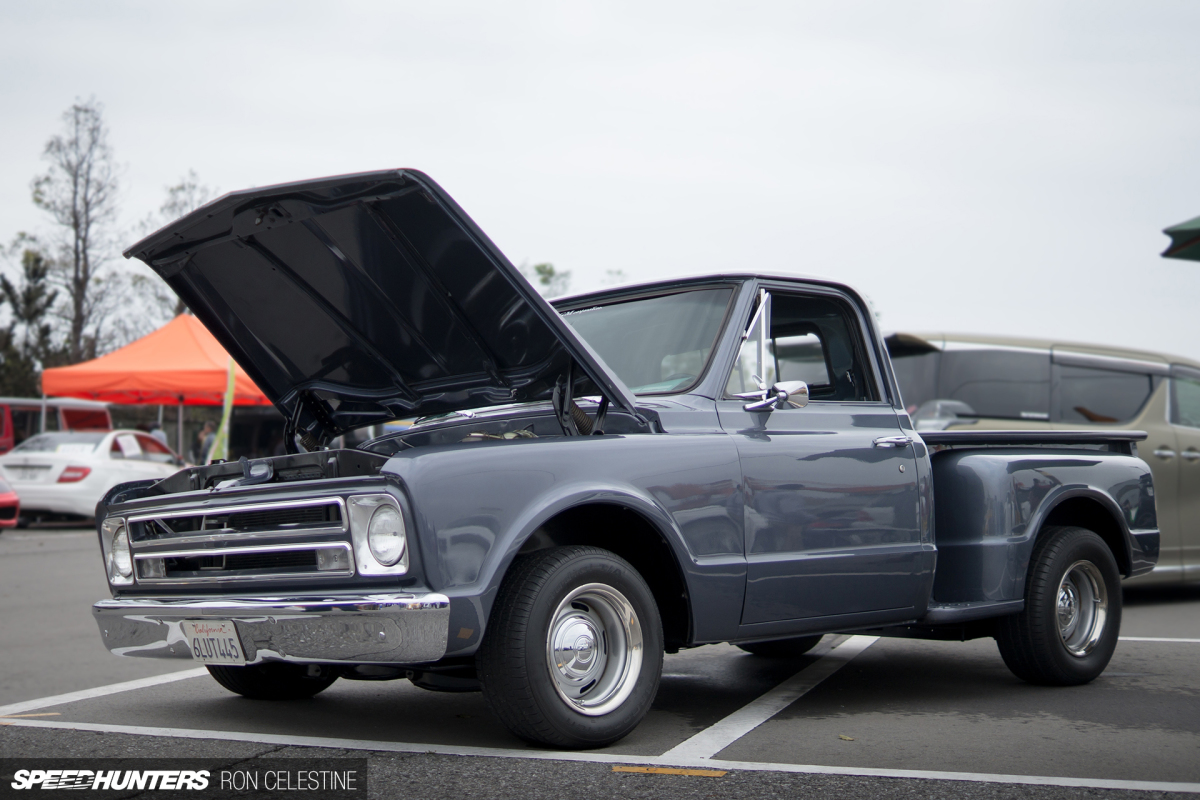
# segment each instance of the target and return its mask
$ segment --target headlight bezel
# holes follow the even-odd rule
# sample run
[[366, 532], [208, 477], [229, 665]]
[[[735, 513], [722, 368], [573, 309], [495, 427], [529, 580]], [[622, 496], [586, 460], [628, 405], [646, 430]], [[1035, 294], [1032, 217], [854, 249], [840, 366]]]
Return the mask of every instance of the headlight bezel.
[[[101, 543], [108, 582], [113, 586], [127, 586], [135, 584], [135, 564], [129, 540], [126, 522], [123, 517], [110, 517], [101, 522]], [[118, 562], [118, 548], [128, 558], [128, 573], [124, 575]], [[118, 543], [118, 537], [123, 535], [123, 543]]]
[[[409, 569], [411, 546], [408, 535], [409, 523], [403, 507], [392, 495], [384, 493], [349, 495], [346, 500], [350, 524], [357, 572], [362, 575], [405, 575]], [[397, 515], [400, 529], [400, 553], [392, 564], [385, 563], [377, 554], [370, 537], [371, 522], [382, 508], [386, 508]]]

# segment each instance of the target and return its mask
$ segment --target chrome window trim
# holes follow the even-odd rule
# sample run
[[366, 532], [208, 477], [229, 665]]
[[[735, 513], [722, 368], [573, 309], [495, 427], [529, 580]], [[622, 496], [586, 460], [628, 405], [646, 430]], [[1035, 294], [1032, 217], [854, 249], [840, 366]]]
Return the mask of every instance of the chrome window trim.
[[1029, 354], [1051, 356], [1052, 351], [1045, 348], [971, 342], [948, 339], [942, 342], [941, 348], [942, 352], [957, 351], [997, 351]]
[[1068, 366], [1087, 367], [1120, 372], [1164, 376], [1170, 375], [1170, 366], [1166, 363], [1128, 358], [1061, 350], [1055, 347], [1051, 352], [1053, 363]]

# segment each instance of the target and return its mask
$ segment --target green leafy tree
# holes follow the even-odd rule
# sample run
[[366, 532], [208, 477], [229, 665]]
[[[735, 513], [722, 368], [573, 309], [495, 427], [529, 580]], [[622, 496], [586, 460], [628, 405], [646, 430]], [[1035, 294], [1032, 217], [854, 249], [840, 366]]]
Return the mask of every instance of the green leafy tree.
[[571, 272], [557, 270], [552, 263], [544, 262], [529, 267], [523, 264], [519, 269], [522, 273], [544, 297], [551, 298], [560, 296], [567, 293], [569, 289]]
[[10, 249], [10, 254], [19, 253], [19, 277], [15, 283], [6, 275], [0, 275], [0, 302], [9, 307], [9, 324], [0, 331], [0, 394], [33, 397], [40, 395], [40, 375], [43, 367], [68, 363], [69, 355], [66, 347], [55, 341], [51, 314], [59, 293], [48, 283], [54, 266], [35, 239], [20, 234]]

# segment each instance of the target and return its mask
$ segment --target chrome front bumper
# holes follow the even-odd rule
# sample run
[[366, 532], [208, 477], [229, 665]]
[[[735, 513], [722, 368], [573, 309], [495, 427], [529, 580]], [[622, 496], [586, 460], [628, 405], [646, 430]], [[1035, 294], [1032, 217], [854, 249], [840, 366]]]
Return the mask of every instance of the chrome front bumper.
[[179, 623], [185, 620], [233, 620], [248, 663], [283, 661], [304, 663], [405, 664], [438, 661], [446, 652], [450, 609], [448, 597], [440, 594], [386, 594], [357, 596], [245, 599], [236, 598], [134, 599], [105, 599], [92, 606], [105, 646], [118, 656], [191, 659], [191, 651]]

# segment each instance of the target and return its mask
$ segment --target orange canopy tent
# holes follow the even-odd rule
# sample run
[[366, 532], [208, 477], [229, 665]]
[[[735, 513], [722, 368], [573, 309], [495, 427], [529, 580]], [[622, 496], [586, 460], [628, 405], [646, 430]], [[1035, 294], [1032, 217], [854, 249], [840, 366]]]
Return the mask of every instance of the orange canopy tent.
[[[91, 399], [120, 404], [179, 404], [179, 446], [182, 450], [182, 405], [219, 405], [223, 403], [228, 381], [229, 354], [194, 316], [182, 314], [159, 329], [111, 353], [93, 360], [69, 366], [45, 369], [42, 375], [43, 395]], [[235, 376], [234, 405], [271, 405], [270, 401], [238, 365], [234, 364]]]

